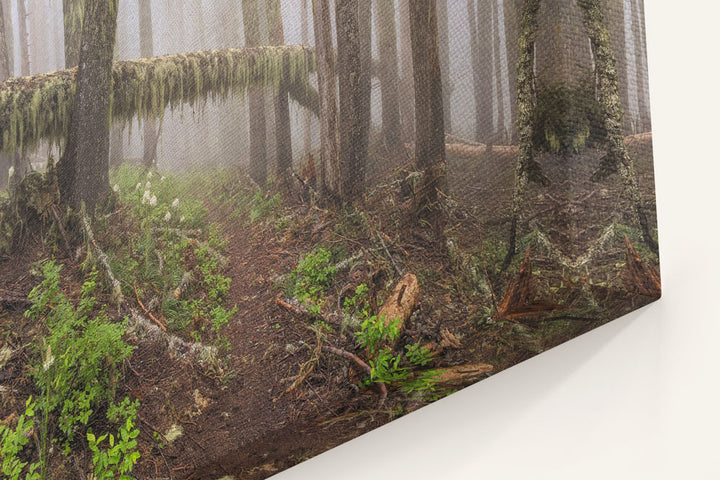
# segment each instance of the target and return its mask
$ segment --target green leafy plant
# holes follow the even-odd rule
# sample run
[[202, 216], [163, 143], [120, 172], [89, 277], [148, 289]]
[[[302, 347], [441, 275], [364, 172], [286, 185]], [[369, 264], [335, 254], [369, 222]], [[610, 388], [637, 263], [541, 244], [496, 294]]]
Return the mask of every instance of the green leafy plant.
[[300, 303], [306, 306], [311, 315], [315, 316], [319, 316], [322, 306], [322, 296], [326, 289], [331, 285], [336, 273], [336, 267], [331, 264], [332, 252], [323, 248], [318, 248], [301, 259], [296, 268], [290, 275], [290, 289], [291, 296], [295, 296]]
[[3, 478], [11, 480], [16, 480], [20, 479], [23, 472], [27, 468], [26, 474], [23, 478], [26, 480], [35, 480], [40, 478], [40, 474], [37, 471], [40, 466], [40, 463], [33, 463], [29, 465], [18, 458], [20, 453], [28, 443], [34, 426], [34, 419], [36, 406], [36, 402], [32, 402], [32, 397], [28, 397], [25, 406], [25, 412], [19, 416], [16, 427], [12, 429], [5, 425], [0, 424], [0, 472]]
[[249, 219], [252, 224], [258, 220], [259, 220], [267, 217], [277, 210], [282, 206], [282, 198], [280, 194], [275, 194], [273, 197], [268, 194], [265, 195], [259, 191], [253, 195], [250, 205]]
[[72, 441], [76, 427], [86, 425], [95, 408], [102, 402], [112, 398], [121, 362], [131, 354], [132, 348], [122, 340], [125, 328], [123, 323], [111, 323], [103, 309], [97, 311], [94, 295], [97, 272], [92, 272], [82, 287], [80, 299], [76, 307], [61, 293], [59, 280], [62, 265], [56, 265], [53, 260], [43, 263], [43, 281], [30, 292], [29, 299], [32, 305], [25, 315], [44, 324], [48, 333], [38, 344], [39, 350], [43, 353], [41, 365], [36, 365], [32, 374], [43, 395], [42, 409], [45, 415], [55, 412], [59, 413], [58, 425], [67, 442]]
[[[104, 434], [97, 438], [90, 430], [86, 435], [89, 448], [93, 453], [94, 478], [98, 480], [135, 480], [130, 475], [141, 454], [137, 451], [137, 443], [136, 439], [139, 434], [139, 430], [135, 424], [138, 402], [132, 402], [126, 397], [120, 405], [112, 404], [108, 410], [107, 415], [108, 419], [119, 424], [117, 435]], [[107, 446], [105, 446], [105, 440], [107, 440]]]

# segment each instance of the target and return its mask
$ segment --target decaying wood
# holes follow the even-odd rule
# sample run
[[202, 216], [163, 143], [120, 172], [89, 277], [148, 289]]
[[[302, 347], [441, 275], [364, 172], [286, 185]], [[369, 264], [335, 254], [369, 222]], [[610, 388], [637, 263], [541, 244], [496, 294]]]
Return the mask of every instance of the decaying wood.
[[437, 374], [434, 378], [437, 385], [457, 384], [469, 381], [475, 378], [493, 371], [493, 366], [488, 364], [480, 363], [468, 364], [444, 368], [421, 372], [417, 372], [416, 375], [431, 372]]
[[174, 299], [178, 300], [182, 297], [187, 290], [191, 283], [193, 279], [191, 272], [185, 272], [182, 277], [180, 283], [173, 293]]
[[[371, 375], [372, 371], [371, 367], [358, 356], [350, 352], [334, 347], [326, 345], [322, 347], [322, 350], [344, 358], [353, 362], [365, 372], [366, 374]], [[386, 384], [382, 383], [376, 383], [376, 384], [380, 390], [381, 394], [378, 404], [378, 409], [382, 408], [387, 398], [388, 393]]]
[[399, 325], [401, 330], [404, 328], [405, 324], [410, 317], [419, 297], [420, 292], [417, 277], [413, 274], [406, 274], [395, 287], [392, 293], [386, 300], [378, 315], [378, 318], [384, 318], [386, 326], [395, 321], [400, 321]]
[[151, 313], [144, 305], [139, 296], [139, 293], [135, 287], [134, 290], [138, 304], [146, 315], [161, 328], [163, 332], [166, 332], [166, 328], [164, 324]]
[[298, 316], [305, 317], [309, 316], [309, 312], [303, 307], [299, 305], [294, 305], [288, 301], [283, 299], [280, 297], [275, 297], [275, 303], [282, 308], [293, 314]]
[[509, 282], [505, 294], [497, 307], [496, 320], [509, 319], [530, 318], [550, 313], [565, 310], [560, 306], [548, 301], [539, 300], [537, 297], [537, 281], [533, 276], [530, 258], [531, 250], [528, 248], [518, 274]]
[[654, 268], [644, 263], [626, 235], [625, 237], [626, 249], [626, 266], [622, 278], [625, 286], [629, 292], [655, 298], [661, 298], [661, 282], [659, 272]]
[[88, 240], [96, 252], [99, 261], [105, 271], [106, 276], [112, 287], [112, 300], [119, 305], [123, 304], [125, 300], [123, 295], [121, 285], [114, 275], [110, 266], [109, 259], [105, 253], [101, 250], [96, 241], [88, 219], [86, 215], [82, 215], [82, 220], [83, 226], [88, 239]]
[[27, 308], [32, 303], [28, 301], [27, 295], [20, 292], [6, 290], [4, 289], [0, 289], [0, 305], [5, 307], [20, 308]]

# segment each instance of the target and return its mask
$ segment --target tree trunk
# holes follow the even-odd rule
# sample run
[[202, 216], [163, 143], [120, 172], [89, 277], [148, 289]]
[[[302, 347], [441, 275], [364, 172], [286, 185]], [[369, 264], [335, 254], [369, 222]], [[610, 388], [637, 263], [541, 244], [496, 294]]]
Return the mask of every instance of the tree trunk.
[[[143, 58], [150, 58], [154, 57], [154, 42], [152, 20], [152, 11], [151, 0], [138, 0], [139, 14], [139, 36], [140, 56]], [[148, 168], [155, 166], [157, 161], [157, 147], [160, 133], [156, 126], [156, 121], [152, 118], [147, 117], [143, 119], [143, 165]]]
[[450, 66], [450, 49], [449, 34], [448, 11], [448, 0], [436, 0], [437, 6], [438, 38], [438, 43], [442, 81], [443, 105], [445, 132], [452, 133], [452, 112], [451, 103], [453, 87]]
[[115, 43], [118, 0], [87, 0], [80, 45], [80, 52], [75, 101], [73, 109], [67, 145], [58, 166], [58, 178], [62, 198], [73, 208], [80, 209], [84, 203], [89, 212], [93, 212], [97, 203], [109, 193], [108, 169], [109, 153], [109, 118], [112, 87], [112, 70], [113, 48]]
[[516, 121], [518, 113], [517, 104], [517, 76], [519, 28], [520, 20], [519, 15], [522, 8], [522, 0], [503, 0], [506, 34], [506, 44], [508, 60], [508, 76], [510, 95], [510, 105], [511, 125], [509, 135], [510, 144], [516, 142], [518, 134], [517, 135]]
[[[289, 103], [288, 79], [282, 78], [279, 83], [274, 106], [277, 161], [277, 178], [282, 184], [289, 179], [293, 161], [292, 136]], [[270, 45], [283, 45], [285, 41], [281, 6], [279, 0], [267, 0], [267, 23]]]
[[[258, 87], [249, 89], [248, 96], [248, 103], [250, 120], [250, 177], [263, 189], [267, 181], [268, 164], [267, 143], [267, 131], [265, 111], [265, 101], [263, 89]], [[247, 47], [259, 46], [261, 42], [260, 15], [258, 0], [242, 0], [245, 43]]]
[[338, 202], [342, 197], [341, 173], [339, 164], [338, 147], [337, 112], [337, 98], [335, 76], [335, 57], [332, 38], [331, 15], [329, 0], [314, 0], [313, 11], [314, 29], [316, 48], [316, 59], [320, 102], [321, 142], [321, 156], [319, 172], [320, 193], [327, 201]]
[[483, 65], [481, 61], [480, 48], [480, 40], [478, 35], [477, 14], [475, 0], [467, 0], [467, 11], [469, 26], [469, 33], [470, 57], [473, 76], [473, 95], [475, 107], [475, 129], [474, 140], [479, 142], [483, 140], [482, 133], [482, 124], [481, 117], [483, 113], [482, 91], [481, 80], [481, 72]]
[[397, 42], [394, 1], [376, 0], [374, 4], [380, 62], [378, 75], [381, 87], [382, 113], [382, 129], [386, 147], [392, 150], [401, 143], [401, 128], [399, 98], [399, 82]]
[[645, 30], [644, 3], [639, 0], [633, 0], [635, 15], [634, 25], [636, 42], [637, 79], [639, 111], [638, 128], [639, 132], [647, 132], [651, 131], [651, 126], [649, 102], [648, 73], [647, 56]]
[[[65, 68], [72, 68], [79, 65], [80, 45], [84, 13], [84, 8], [83, 3], [88, 0], [63, 0], [63, 10], [65, 49]], [[24, 0], [19, 0], [19, 3], [24, 3]]]
[[477, 4], [477, 30], [478, 40], [477, 61], [480, 66], [475, 87], [478, 108], [476, 124], [477, 141], [489, 144], [493, 144], [494, 122], [493, 107], [495, 99], [493, 95], [493, 45], [494, 39], [492, 35], [492, 9], [490, 1], [482, 1]]
[[505, 110], [503, 90], [501, 59], [502, 54], [501, 47], [501, 41], [499, 27], [499, 19], [498, 10], [499, 6], [497, 0], [492, 0], [491, 10], [492, 12], [492, 63], [493, 87], [492, 85], [495, 119], [495, 123], [493, 143], [505, 144]]
[[636, 219], [641, 229], [644, 241], [654, 253], [658, 255], [658, 245], [653, 236], [646, 215], [644, 203], [640, 193], [633, 161], [626, 148], [622, 127], [623, 110], [620, 97], [616, 67], [616, 60], [611, 48], [603, 13], [598, 0], [577, 0], [583, 12], [583, 24], [590, 40], [595, 62], [596, 76], [598, 80], [598, 95], [605, 121], [607, 152], [592, 180], [599, 181], [614, 173], [620, 173], [625, 183], [625, 189], [634, 207]]
[[[309, 158], [312, 148], [312, 113], [308, 110], [303, 111], [303, 147], [304, 155]], [[303, 45], [310, 45], [309, 30], [309, 19], [308, 0], [302, 0], [301, 9], [301, 41]]]
[[[12, 76], [12, 73], [10, 63], [10, 57], [13, 53], [9, 48], [7, 40], [12, 38], [12, 31], [7, 29], [8, 24], [5, 9], [6, 6], [3, 0], [0, 4], [0, 82], [4, 82], [8, 78]], [[10, 11], [6, 13], [9, 15]]]
[[416, 196], [416, 209], [420, 219], [428, 222], [432, 227], [436, 242], [441, 246], [444, 236], [444, 215], [439, 203], [438, 193], [444, 191], [446, 182], [445, 137], [441, 64], [439, 53], [437, 12], [435, 0], [414, 0], [410, 6], [410, 17], [415, 90], [416, 136], [415, 159], [417, 168], [423, 172], [423, 182]]
[[403, 138], [407, 141], [412, 141], [415, 133], [415, 111], [414, 82], [410, 20], [410, 0], [399, 0], [399, 20], [400, 50], [401, 76], [400, 81], [401, 85], [400, 90], [400, 101]]
[[30, 75], [29, 37], [28, 32], [27, 19], [26, 0], [17, 0], [18, 18], [19, 50], [20, 48], [20, 72], [21, 76], [25, 76]]

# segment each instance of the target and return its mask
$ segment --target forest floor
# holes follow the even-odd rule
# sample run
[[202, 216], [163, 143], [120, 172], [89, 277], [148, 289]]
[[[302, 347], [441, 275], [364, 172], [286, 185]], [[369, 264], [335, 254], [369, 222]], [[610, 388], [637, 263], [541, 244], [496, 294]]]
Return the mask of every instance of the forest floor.
[[[511, 146], [449, 157], [448, 248], [437, 249], [427, 229], [413, 225], [410, 213], [415, 175], [403, 166], [379, 174], [359, 207], [339, 212], [320, 208], [307, 201], [304, 190], [281, 197], [257, 193], [233, 175], [220, 175], [196, 190], [207, 213], [197, 236], [184, 229], [182, 248], [153, 267], [161, 273], [145, 274], [120, 266], [130, 260], [142, 266], [143, 255], [131, 249], [144, 234], [141, 226], [158, 225], [162, 212], [142, 224], [132, 217], [144, 208], [124, 208], [93, 224], [98, 246], [110, 256], [129, 305], [168, 330], [150, 337], [131, 331], [126, 337], [135, 350], [125, 362], [115, 398], [138, 398], [139, 460], [133, 474], [136, 478], [217, 479], [221, 477], [259, 479], [267, 477], [598, 326], [654, 299], [632, 293], [624, 282], [628, 236], [644, 261], [656, 268], [658, 259], [642, 246], [618, 178], [596, 185], [587, 180], [600, 159], [593, 150], [580, 157], [560, 158], [548, 155], [539, 159], [552, 183], [550, 189], [531, 186], [527, 193], [517, 258], [506, 273], [501, 271], [512, 198], [515, 153]], [[30, 235], [23, 254], [0, 259], [0, 341], [11, 353], [0, 366], [0, 420], [9, 425], [38, 389], [28, 376], [39, 355], [35, 342], [43, 327], [23, 316], [31, 289], [40, 282], [38, 262], [51, 257], [64, 266], [61, 288], [75, 302], [87, 274], [87, 244], [72, 252], [45, 244], [46, 231]], [[361, 344], [358, 335], [408, 272], [418, 276], [420, 300], [389, 350], [407, 378], [385, 382], [390, 393], [383, 403], [380, 382], [368, 382], [366, 372], [351, 359], [323, 349], [322, 345], [351, 354], [376, 368], [380, 354]], [[499, 315], [513, 282], [521, 276], [524, 249], [530, 250], [533, 297], [553, 306], [542, 314]], [[231, 280], [218, 302], [233, 318], [214, 329], [202, 314], [174, 317], [178, 304], [189, 307], [194, 296], [209, 303], [211, 274]], [[651, 135], [629, 137], [627, 143], [637, 164], [642, 192], [655, 224]], [[67, 458], [57, 449], [50, 459], [55, 479], [85, 478], [92, 458], [85, 439], [76, 439]], [[453, 383], [428, 383], [405, 388], [418, 372], [467, 365], [490, 365], [493, 370], [462, 376]], [[328, 281], [321, 280], [309, 300], [298, 302], [303, 265], [309, 257], [316, 259], [308, 276], [332, 268]], [[172, 336], [218, 347], [218, 357], [199, 361], [168, 339]], [[182, 271], [195, 272], [197, 283], [173, 300], [170, 295], [180, 275], [169, 275], [172, 257]], [[114, 305], [107, 287], [95, 295], [115, 322], [127, 314]], [[577, 268], [567, 266], [606, 236], [600, 253]], [[409, 362], [409, 350], [419, 344], [433, 354], [425, 364]], [[166, 227], [152, 247], [168, 253], [172, 228]], [[97, 411], [87, 423], [97, 432], [112, 428]], [[216, 257], [217, 271], [203, 270], [204, 257]], [[136, 179], [124, 179], [128, 199]], [[175, 194], [169, 189], [166, 205]]]

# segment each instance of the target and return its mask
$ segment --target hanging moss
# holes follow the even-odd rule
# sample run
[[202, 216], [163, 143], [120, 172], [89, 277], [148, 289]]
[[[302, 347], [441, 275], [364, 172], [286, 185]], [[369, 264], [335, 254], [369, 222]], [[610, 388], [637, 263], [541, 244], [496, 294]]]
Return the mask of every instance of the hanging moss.
[[[112, 118], [129, 122], [137, 115], [146, 118], [161, 118], [168, 106], [174, 108], [186, 104], [202, 106], [208, 99], [224, 99], [233, 94], [243, 93], [249, 85], [277, 88], [282, 80], [298, 85], [307, 85], [307, 77], [315, 69], [314, 50], [301, 46], [272, 46], [208, 51], [171, 55], [149, 59], [115, 62], [113, 69]], [[77, 68], [51, 73], [12, 79], [0, 84], [0, 128], [2, 132], [0, 149], [10, 152], [32, 148], [43, 138], [57, 142], [66, 138], [69, 126], [69, 117], [74, 101]], [[312, 93], [305, 92], [307, 97], [312, 99]]]

